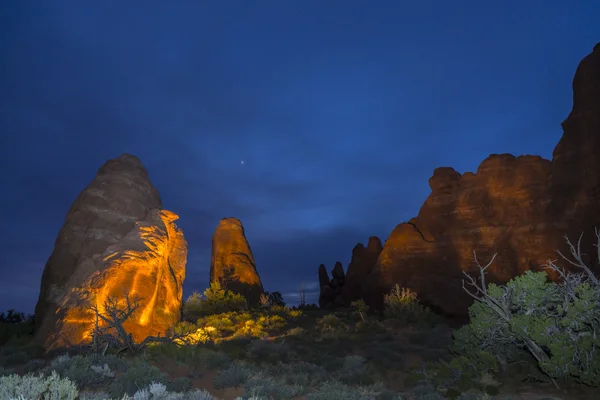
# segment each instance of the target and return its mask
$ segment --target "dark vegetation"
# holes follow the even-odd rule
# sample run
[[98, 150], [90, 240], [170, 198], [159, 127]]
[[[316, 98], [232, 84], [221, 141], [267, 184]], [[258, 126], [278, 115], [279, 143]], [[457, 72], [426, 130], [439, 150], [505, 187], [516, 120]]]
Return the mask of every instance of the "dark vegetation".
[[[475, 257], [481, 276], [465, 276], [464, 289], [476, 300], [469, 310], [470, 322], [453, 331], [444, 319], [420, 304], [414, 292], [397, 286], [385, 296], [385, 309], [381, 312], [371, 311], [363, 301], [354, 302], [351, 309], [327, 311], [308, 304], [287, 308], [279, 292], [264, 293], [257, 308], [249, 308], [244, 298], [213, 283], [202, 295], [195, 293], [184, 303], [181, 322], [172, 328], [167, 338], [150, 338], [142, 343], [133, 343], [121, 323], [136, 310], [137, 299], [112, 300], [96, 311], [99, 321], [89, 346], [66, 349], [59, 355], [46, 353], [32, 342], [33, 319], [13, 310], [0, 314], [0, 399], [124, 399], [135, 395], [135, 399], [420, 399], [543, 399], [542, 393], [560, 393], [561, 398], [585, 399], [586, 389], [598, 390], [600, 383], [600, 281], [584, 263], [579, 248], [567, 239], [572, 254], [570, 258], [558, 253], [572, 269], [566, 270], [549, 261], [546, 268], [556, 271], [562, 279], [556, 282], [549, 281], [545, 271], [529, 271], [504, 285], [486, 284], [485, 272], [494, 260], [482, 267]], [[541, 395], [537, 397], [521, 397], [519, 388], [525, 386]]]

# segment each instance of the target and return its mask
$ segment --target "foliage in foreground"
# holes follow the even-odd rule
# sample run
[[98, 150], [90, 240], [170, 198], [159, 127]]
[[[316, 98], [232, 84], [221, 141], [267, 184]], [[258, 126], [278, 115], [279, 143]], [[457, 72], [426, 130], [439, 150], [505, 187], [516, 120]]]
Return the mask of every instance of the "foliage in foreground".
[[384, 295], [384, 314], [387, 318], [394, 319], [404, 324], [409, 324], [419, 322], [435, 321], [435, 315], [427, 308], [420, 304], [416, 293], [408, 288], [403, 288], [396, 284], [388, 294]]
[[212, 282], [209, 287], [204, 291], [204, 295], [195, 292], [187, 298], [183, 306], [183, 316], [184, 320], [191, 322], [195, 321], [199, 318], [209, 315], [219, 314], [229, 312], [243, 311], [248, 308], [246, 300], [242, 295], [233, 293], [229, 290], [223, 288], [219, 282]]
[[[600, 281], [583, 261], [580, 249], [581, 236], [576, 247], [565, 237], [574, 261], [558, 253], [573, 266], [579, 268], [582, 272], [566, 272], [555, 265], [553, 261], [548, 261], [546, 267], [557, 272], [562, 279], [559, 283], [548, 281], [546, 272], [527, 271], [522, 275], [514, 278], [505, 285], [485, 284], [485, 271], [493, 261], [482, 267], [476, 262], [480, 269], [481, 275], [479, 284], [467, 275], [470, 284], [475, 287], [475, 293], [465, 290], [477, 300], [469, 309], [470, 324], [456, 330], [453, 351], [468, 356], [476, 349], [489, 352], [506, 368], [509, 363], [518, 360], [526, 350], [536, 359], [539, 368], [558, 386], [555, 379], [571, 380], [592, 386], [600, 386], [600, 299]], [[600, 245], [600, 234], [596, 230], [597, 246]]]

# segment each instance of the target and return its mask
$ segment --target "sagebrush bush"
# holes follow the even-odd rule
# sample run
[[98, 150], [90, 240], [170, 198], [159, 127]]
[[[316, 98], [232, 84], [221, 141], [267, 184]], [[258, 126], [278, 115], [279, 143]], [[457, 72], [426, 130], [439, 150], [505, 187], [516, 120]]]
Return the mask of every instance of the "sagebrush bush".
[[330, 376], [324, 368], [315, 364], [304, 362], [289, 364], [277, 363], [265, 367], [264, 372], [271, 376], [277, 377], [288, 385], [295, 385], [306, 388], [311, 387], [326, 381], [331, 378]]
[[209, 287], [204, 292], [204, 296], [200, 295], [199, 293], [195, 292], [186, 300], [183, 306], [183, 318], [187, 321], [195, 321], [199, 318], [204, 316], [234, 311], [241, 311], [247, 309], [247, 303], [245, 299], [242, 295], [234, 293], [221, 287], [220, 283], [216, 282], [212, 282]]
[[411, 323], [430, 318], [431, 312], [420, 304], [416, 293], [408, 288], [401, 288], [397, 283], [391, 290], [390, 292], [384, 295], [384, 315], [388, 318], [396, 319], [404, 323]]
[[350, 355], [343, 358], [342, 365], [335, 373], [337, 379], [341, 382], [349, 384], [357, 384], [364, 385], [373, 383], [373, 381], [365, 367], [366, 358], [358, 355]]
[[244, 385], [245, 391], [245, 396], [256, 397], [272, 400], [287, 400], [304, 393], [307, 389], [297, 384], [288, 384], [279, 378], [267, 374], [263, 372], [260, 372], [251, 376]]
[[254, 340], [249, 345], [247, 351], [248, 357], [261, 363], [268, 363], [287, 362], [290, 357], [290, 350], [286, 343], [282, 342], [277, 342], [262, 340]]
[[169, 382], [168, 377], [155, 366], [150, 364], [142, 359], [133, 359], [124, 372], [112, 380], [108, 388], [108, 391], [111, 396], [116, 398], [124, 394], [133, 395], [141, 388], [145, 387], [153, 383], [159, 383], [165, 385]]
[[353, 309], [358, 314], [363, 322], [366, 320], [366, 316], [369, 310], [369, 307], [362, 298], [358, 300], [351, 303], [352, 310]]
[[51, 363], [38, 371], [47, 376], [51, 374], [54, 370], [61, 376], [67, 378], [81, 387], [99, 385], [105, 383], [110, 382], [115, 375], [114, 370], [127, 368], [128, 362], [115, 356], [105, 356], [93, 354], [84, 356], [78, 355], [71, 357], [67, 353], [53, 359]]
[[461, 393], [472, 389], [481, 390], [497, 391], [497, 383], [491, 378], [498, 370], [498, 365], [494, 357], [490, 354], [486, 352], [481, 351], [477, 353], [471, 353], [469, 357], [463, 356], [455, 357], [449, 361], [442, 360], [434, 362], [429, 362], [417, 367], [413, 367], [403, 382], [407, 387], [432, 386], [442, 393], [448, 395], [453, 394], [452, 397], [456, 397]]
[[68, 379], [60, 377], [54, 370], [50, 376], [45, 377], [41, 374], [37, 375], [28, 374], [24, 376], [20, 376], [15, 374], [0, 377], [0, 399], [18, 399], [35, 400], [39, 399], [50, 400], [75, 400], [79, 393], [76, 385]]
[[316, 391], [307, 395], [307, 400], [372, 400], [376, 398], [385, 390], [381, 385], [376, 385], [365, 387], [354, 387], [335, 381], [328, 381], [319, 386]]
[[254, 368], [249, 364], [239, 361], [234, 361], [228, 368], [224, 369], [217, 374], [214, 379], [213, 384], [215, 388], [220, 388], [239, 387], [245, 384], [247, 381], [255, 372]]
[[[32, 342], [30, 337], [16, 335], [9, 338], [7, 342], [0, 346], [0, 366], [9, 367], [14, 365], [26, 363], [29, 360], [43, 356], [44, 352], [43, 347]], [[8, 324], [17, 326], [18, 324]]]
[[341, 318], [334, 314], [328, 314], [318, 320], [317, 324], [321, 333], [326, 337], [336, 338], [340, 336], [341, 334], [346, 333], [349, 329], [348, 325], [344, 322]]

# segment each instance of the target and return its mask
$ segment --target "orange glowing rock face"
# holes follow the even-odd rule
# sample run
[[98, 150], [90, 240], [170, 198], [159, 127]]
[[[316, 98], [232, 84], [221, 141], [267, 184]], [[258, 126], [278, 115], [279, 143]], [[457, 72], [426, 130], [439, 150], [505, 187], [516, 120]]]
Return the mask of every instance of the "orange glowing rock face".
[[234, 218], [222, 218], [213, 236], [210, 275], [210, 282], [220, 282], [224, 288], [243, 295], [252, 306], [258, 304], [260, 296], [264, 292], [251, 249], [247, 241], [241, 221]]
[[174, 223], [178, 216], [170, 211], [162, 210], [152, 210], [144, 221], [137, 222], [133, 230], [120, 241], [86, 262], [95, 264], [94, 268], [89, 267], [80, 269], [85, 271], [96, 270], [86, 276], [77, 276], [77, 270], [73, 280], [80, 283], [64, 295], [62, 303], [56, 311], [56, 333], [47, 337], [44, 344], [48, 348], [85, 343], [91, 341], [91, 333], [95, 325], [95, 313], [88, 307], [95, 304], [102, 314], [104, 310], [104, 302], [110, 297], [117, 298], [124, 306], [125, 294], [139, 298], [140, 307], [136, 311], [123, 325], [126, 331], [131, 334], [137, 343], [148, 336], [164, 335], [171, 326], [179, 321], [182, 302], [182, 287], [185, 276], [185, 268], [187, 256], [187, 245], [182, 232]]

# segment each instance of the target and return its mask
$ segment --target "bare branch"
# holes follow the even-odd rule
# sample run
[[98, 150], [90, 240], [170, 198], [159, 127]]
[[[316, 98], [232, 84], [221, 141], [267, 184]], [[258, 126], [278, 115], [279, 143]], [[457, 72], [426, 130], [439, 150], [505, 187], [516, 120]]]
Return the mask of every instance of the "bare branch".
[[490, 261], [485, 267], [481, 267], [480, 263], [478, 262], [477, 257], [475, 250], [473, 250], [474, 260], [475, 264], [477, 265], [480, 270], [480, 275], [482, 292], [487, 295], [487, 289], [485, 281], [485, 270], [492, 264], [494, 260], [497, 255], [497, 253], [495, 253]]

